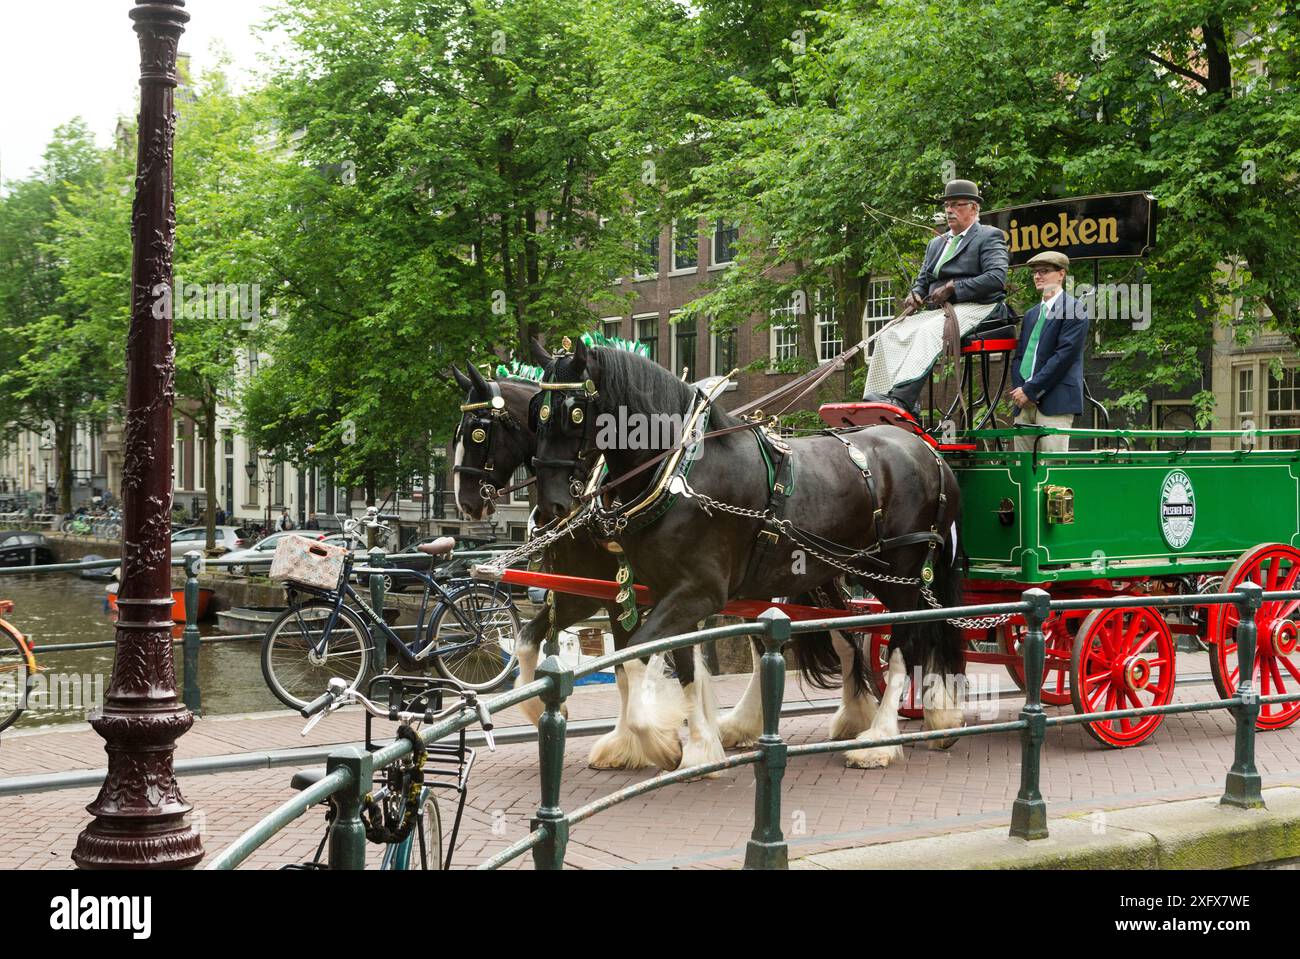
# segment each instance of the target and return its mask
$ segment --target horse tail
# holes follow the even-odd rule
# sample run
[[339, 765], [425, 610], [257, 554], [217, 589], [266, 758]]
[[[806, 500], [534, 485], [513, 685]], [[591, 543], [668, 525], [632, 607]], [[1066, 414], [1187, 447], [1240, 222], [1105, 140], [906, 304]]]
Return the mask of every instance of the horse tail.
[[[821, 689], [832, 689], [841, 687], [843, 667], [840, 653], [836, 648], [831, 630], [798, 634], [793, 645], [797, 667], [811, 686]], [[838, 609], [848, 609], [846, 599], [837, 584], [826, 588], [820, 588], [793, 598], [792, 603]], [[850, 672], [854, 692], [860, 693], [871, 688], [866, 659], [862, 654], [860, 642], [855, 635], [842, 634], [851, 649], [852, 662]]]
[[[960, 535], [961, 522], [958, 515], [942, 544], [937, 547], [934, 565], [935, 576], [932, 593], [942, 606], [948, 608], [962, 605], [964, 570], [966, 558]], [[947, 620], [924, 625], [930, 628], [927, 646], [929, 664], [944, 675], [955, 675], [964, 671], [964, 642], [961, 628]]]

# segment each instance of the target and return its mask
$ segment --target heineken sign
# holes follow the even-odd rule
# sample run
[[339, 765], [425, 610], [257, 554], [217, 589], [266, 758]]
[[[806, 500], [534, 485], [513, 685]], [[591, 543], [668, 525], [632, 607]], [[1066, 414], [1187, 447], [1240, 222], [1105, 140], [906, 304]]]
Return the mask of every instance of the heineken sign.
[[1155, 242], [1156, 200], [1150, 193], [1134, 192], [1055, 200], [981, 213], [980, 222], [1000, 228], [1007, 240], [1011, 266], [1022, 265], [1036, 254], [1050, 250], [1062, 253], [1074, 260], [1145, 256]]
[[1195, 525], [1195, 498], [1190, 477], [1183, 470], [1175, 470], [1167, 474], [1162, 484], [1160, 498], [1160, 516], [1161, 532], [1166, 543], [1173, 549], [1183, 549], [1191, 538]]

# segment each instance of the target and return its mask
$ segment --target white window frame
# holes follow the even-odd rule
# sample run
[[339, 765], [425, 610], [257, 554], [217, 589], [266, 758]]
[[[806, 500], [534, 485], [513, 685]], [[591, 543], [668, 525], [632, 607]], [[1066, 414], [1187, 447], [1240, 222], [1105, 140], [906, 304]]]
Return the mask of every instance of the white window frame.
[[661, 346], [659, 334], [659, 325], [660, 313], [656, 311], [636, 314], [632, 314], [632, 341], [644, 342], [640, 336], [640, 321], [654, 318], [656, 331], [654, 351], [655, 350], [654, 362], [661, 363]]
[[[797, 359], [799, 354], [798, 335], [799, 331], [798, 294], [792, 294], [789, 301], [785, 306], [772, 308], [769, 313], [769, 373], [782, 372], [770, 367], [774, 364], [790, 359]], [[792, 329], [794, 333], [793, 343], [781, 343], [779, 334]], [[793, 354], [786, 356], [780, 356], [781, 349], [793, 349]], [[779, 316], [789, 317], [787, 321], [778, 324], [775, 319]]]
[[688, 267], [677, 267], [677, 252], [678, 224], [680, 220], [689, 218], [675, 218], [672, 223], [672, 228], [670, 236], [670, 268], [669, 276], [693, 275], [697, 273], [700, 265], [699, 246], [700, 235], [699, 220], [695, 221], [694, 237], [695, 241], [695, 264]]
[[[1264, 377], [1256, 377], [1262, 384], [1257, 393], [1259, 403], [1262, 409], [1262, 416], [1257, 418], [1257, 426], [1261, 429], [1291, 429], [1290, 427], [1276, 426], [1272, 423], [1273, 416], [1300, 416], [1300, 366], [1286, 365], [1283, 370], [1283, 380], [1279, 383], [1272, 378], [1271, 373], [1265, 365]], [[1275, 389], [1281, 389], [1286, 380], [1286, 374], [1290, 374], [1295, 382], [1291, 389], [1295, 398], [1293, 407], [1284, 409], [1274, 409], [1269, 393]], [[1284, 443], [1286, 437], [1275, 436], [1268, 436], [1267, 449], [1289, 449], [1293, 447]], [[1294, 428], [1293, 435], [1300, 434], [1300, 424]]]
[[[621, 337], [621, 333], [623, 317], [619, 316], [611, 316], [600, 318], [600, 329], [603, 335], [607, 337], [615, 336]], [[609, 328], [611, 324], [617, 324], [615, 332], [611, 333]]]
[[173, 490], [183, 490], [184, 470], [185, 459], [184, 454], [184, 419], [178, 416], [175, 420], [176, 427], [173, 451]]
[[[710, 229], [709, 256], [709, 262], [708, 271], [720, 270], [728, 268], [735, 263], [735, 259], [719, 262], [714, 260], [714, 256], [716, 251], [716, 239], [718, 232], [718, 222], [728, 218], [716, 218]], [[739, 234], [739, 224], [736, 222], [735, 227], [737, 234], [737, 241]]]
[[196, 424], [193, 435], [195, 450], [194, 458], [195, 468], [194, 490], [199, 491], [205, 491], [204, 467], [205, 463], [205, 446], [200, 435], [199, 429]]
[[[720, 331], [715, 331], [710, 320], [707, 325], [708, 329], [709, 375], [714, 376], [724, 376], [732, 371], [730, 369], [718, 369], [718, 337], [729, 333], [737, 344], [735, 362], [739, 365], [739, 354], [738, 343], [735, 339], [737, 332], [736, 328]], [[732, 379], [725, 388], [724, 392], [735, 391], [738, 387], [738, 383]]]
[[[894, 305], [893, 280], [887, 277], [873, 277], [868, 281], [867, 295], [863, 318], [862, 335], [864, 341], [880, 329], [894, 314]], [[874, 343], [868, 346], [868, 357], [874, 348]], [[877, 312], [883, 307], [885, 312]]]
[[[814, 326], [819, 366], [832, 361], [844, 350], [845, 339], [843, 326], [838, 322], [836, 305], [829, 293], [817, 290], [814, 297]], [[825, 345], [827, 341], [823, 335], [828, 327], [832, 327], [836, 330], [838, 347], [830, 355], [826, 355]], [[829, 312], [830, 320], [825, 318]]]
[[[671, 356], [672, 364], [669, 370], [676, 376], [680, 376], [682, 364], [678, 349], [678, 332], [681, 327], [673, 322], [673, 318], [682, 314], [683, 310], [670, 310], [669, 317], [669, 327], [671, 342]], [[695, 361], [698, 365], [689, 369], [688, 376], [689, 381], [696, 381], [702, 378], [698, 366], [700, 358], [700, 348], [699, 317], [695, 318]]]
[[[659, 275], [659, 264], [656, 263], [655, 270], [650, 273], [641, 273], [638, 265], [634, 265], [633, 272], [633, 282], [642, 282], [657, 279]], [[640, 245], [645, 236], [642, 231], [641, 214], [638, 214], [637, 223], [637, 259], [639, 260], [641, 252]], [[662, 236], [663, 232], [662, 225], [657, 230], [658, 248], [657, 260], [662, 260], [663, 252]]]

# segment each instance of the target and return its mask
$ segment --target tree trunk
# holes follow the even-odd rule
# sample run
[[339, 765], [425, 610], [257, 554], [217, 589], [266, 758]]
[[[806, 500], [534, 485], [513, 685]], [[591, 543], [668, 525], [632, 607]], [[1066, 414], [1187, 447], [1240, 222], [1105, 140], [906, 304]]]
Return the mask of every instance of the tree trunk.
[[58, 474], [59, 496], [59, 511], [64, 514], [70, 513], [72, 509], [72, 465], [71, 461], [72, 441], [75, 430], [75, 423], [71, 423], [66, 420], [60, 420], [55, 423], [55, 443]]

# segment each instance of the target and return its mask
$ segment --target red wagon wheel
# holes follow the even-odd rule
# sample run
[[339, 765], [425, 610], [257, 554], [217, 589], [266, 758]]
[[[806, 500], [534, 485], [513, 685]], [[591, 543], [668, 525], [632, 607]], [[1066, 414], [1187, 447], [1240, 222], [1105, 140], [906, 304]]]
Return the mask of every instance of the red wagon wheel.
[[[884, 695], [889, 656], [888, 646], [891, 634], [888, 628], [867, 631], [867, 668], [873, 686], [878, 698]], [[916, 702], [916, 692], [909, 676], [901, 700], [899, 714], [906, 718], [923, 718], [923, 710]]]
[[[1067, 681], [1070, 670], [1075, 634], [1080, 622], [1088, 615], [1086, 610], [1070, 610], [1050, 614], [1043, 627], [1045, 642], [1045, 665], [1041, 701], [1050, 705], [1069, 705], [1072, 701]], [[1002, 653], [1022, 657], [1022, 639], [1028, 628], [1022, 623], [1014, 624], [1008, 623], [998, 629], [998, 642]], [[1025, 687], [1024, 668], [1022, 659], [1006, 667], [1013, 681], [1022, 691]]]
[[[1077, 713], [1097, 712], [1168, 704], [1172, 700], [1175, 674], [1175, 650], [1172, 634], [1166, 621], [1154, 607], [1095, 610], [1079, 626], [1071, 661], [1071, 697]], [[1163, 723], [1164, 715], [1096, 721], [1084, 725], [1093, 738], [1105, 745], [1116, 748], [1135, 746], [1146, 740]]]
[[[1262, 696], [1300, 692], [1300, 600], [1264, 601], [1256, 616], [1257, 644], [1253, 673], [1254, 689]], [[1254, 582], [1267, 591], [1293, 591], [1300, 576], [1300, 550], [1280, 544], [1263, 544], [1242, 555], [1225, 574], [1221, 591], [1231, 592], [1244, 582]], [[1214, 646], [1210, 659], [1213, 677], [1219, 696], [1229, 698], [1236, 694], [1240, 672], [1235, 631], [1240, 618], [1234, 605], [1227, 604], [1210, 607], [1208, 638]], [[1257, 721], [1257, 730], [1284, 729], [1300, 718], [1300, 701], [1277, 704], [1262, 704]]]

